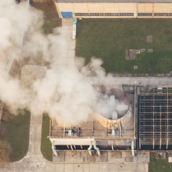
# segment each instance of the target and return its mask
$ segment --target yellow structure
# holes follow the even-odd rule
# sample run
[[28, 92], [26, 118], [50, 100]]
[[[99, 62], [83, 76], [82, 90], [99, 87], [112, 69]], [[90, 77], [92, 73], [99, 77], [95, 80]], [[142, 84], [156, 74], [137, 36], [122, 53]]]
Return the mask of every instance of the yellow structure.
[[[133, 0], [129, 2], [126, 1], [128, 0], [103, 0], [105, 1], [99, 0], [94, 0], [94, 3], [90, 1], [86, 0], [82, 1], [83, 0], [55, 0], [55, 4], [60, 18], [69, 18], [73, 17], [80, 18], [172, 18], [172, 3], [167, 3], [171, 1], [167, 0], [137, 0]], [[71, 16], [65, 16], [65, 12], [71, 13]], [[141, 2], [146, 2], [144, 3], [139, 3]], [[153, 3], [148, 3], [150, 2], [155, 2]], [[124, 2], [126, 3], [121, 3]]]

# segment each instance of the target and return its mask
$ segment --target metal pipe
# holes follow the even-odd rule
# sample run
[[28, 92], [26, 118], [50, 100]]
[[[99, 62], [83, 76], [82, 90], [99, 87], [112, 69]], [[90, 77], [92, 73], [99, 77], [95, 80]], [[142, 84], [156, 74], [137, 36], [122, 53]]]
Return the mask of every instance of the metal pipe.
[[92, 142], [90, 142], [90, 145], [88, 149], [90, 156], [92, 156], [92, 151], [91, 153], [92, 146]]
[[121, 136], [121, 121], [119, 125], [120, 131], [120, 138]]
[[76, 149], [76, 146], [74, 144], [74, 149]]
[[83, 149], [82, 145], [80, 145], [81, 149]]
[[67, 145], [68, 150], [69, 149], [69, 145]]
[[113, 126], [112, 129], [112, 134], [111, 132], [112, 136], [115, 136], [115, 126]]
[[96, 149], [99, 156], [101, 156], [100, 150], [99, 149], [96, 145], [96, 141], [94, 141], [94, 149]]
[[70, 144], [71, 150], [73, 150], [73, 146], [71, 145]]
[[112, 143], [112, 150], [114, 150], [114, 147]]
[[56, 150], [55, 149], [54, 142], [52, 142], [52, 149], [55, 156], [58, 156], [58, 154]]
[[131, 145], [132, 156], [135, 156], [134, 149], [134, 140], [133, 142], [132, 140]]

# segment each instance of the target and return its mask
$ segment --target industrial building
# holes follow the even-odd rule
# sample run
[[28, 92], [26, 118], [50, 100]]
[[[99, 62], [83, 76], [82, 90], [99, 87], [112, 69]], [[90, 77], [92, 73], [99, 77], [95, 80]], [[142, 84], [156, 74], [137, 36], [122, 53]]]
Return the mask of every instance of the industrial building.
[[169, 0], [107, 0], [93, 0], [95, 1], [87, 0], [56, 0], [55, 3], [58, 13], [60, 18], [172, 18], [172, 2]]
[[[152, 150], [172, 150], [172, 87], [148, 87], [129, 85], [124, 85], [120, 91], [120, 89], [112, 88], [113, 91], [109, 94], [111, 100], [113, 95], [117, 99], [125, 100], [128, 105], [128, 109], [120, 115], [112, 114], [112, 118], [107, 118], [98, 112], [93, 115], [96, 115], [96, 120], [92, 121], [87, 121], [77, 126], [66, 126], [66, 127], [54, 120], [51, 120], [50, 123], [49, 138], [52, 144], [52, 147], [54, 154], [58, 155], [58, 152], [65, 151], [76, 151], [85, 152], [84, 156], [88, 158], [84, 162], [89, 162], [93, 161], [88, 157], [100, 157], [99, 161], [106, 161], [100, 158], [108, 159], [108, 152], [127, 152], [129, 151], [134, 158], [126, 157], [126, 162], [134, 161], [139, 162], [139, 161], [144, 162], [144, 159], [138, 159], [139, 151]], [[146, 158], [146, 162], [150, 161]]]
[[[53, 120], [52, 119], [50, 123], [49, 138], [52, 144], [52, 147], [54, 154], [58, 155], [58, 152], [62, 151], [86, 151], [88, 157], [91, 156], [108, 157], [108, 151], [123, 150], [130, 151], [133, 156], [135, 155], [134, 150], [137, 144], [135, 128], [135, 117], [133, 108], [134, 108], [134, 87], [127, 87], [128, 90], [124, 92], [119, 89], [113, 88], [107, 93], [109, 97], [111, 102], [115, 104], [115, 100], [127, 104], [127, 109], [120, 111], [115, 112], [111, 112], [109, 117], [105, 117], [97, 111], [92, 115], [96, 116], [96, 120], [92, 121], [87, 121], [83, 123], [76, 126], [65, 126], [57, 121]], [[100, 90], [100, 86], [95, 86], [96, 90]]]

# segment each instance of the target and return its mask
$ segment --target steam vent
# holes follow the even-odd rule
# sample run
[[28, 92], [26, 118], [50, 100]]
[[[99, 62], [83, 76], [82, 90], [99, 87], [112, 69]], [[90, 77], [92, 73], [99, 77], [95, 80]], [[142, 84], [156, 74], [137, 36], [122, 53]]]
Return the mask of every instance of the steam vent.
[[89, 156], [93, 156], [94, 153], [98, 156], [107, 156], [105, 152], [109, 151], [118, 150], [130, 150], [134, 156], [134, 149], [136, 145], [135, 128], [134, 129], [135, 123], [135, 119], [133, 111], [134, 104], [133, 103], [134, 97], [133, 90], [129, 90], [127, 93], [121, 89], [111, 88], [107, 88], [103, 86], [94, 86], [97, 91], [99, 95], [99, 100], [98, 98], [97, 104], [94, 115], [95, 117], [95, 121], [87, 121], [83, 123], [76, 126], [63, 127], [55, 121], [56, 120], [51, 119], [51, 125], [49, 134], [49, 138], [52, 144], [52, 147], [54, 154], [59, 152], [62, 150], [81, 150], [81, 151], [85, 150]]

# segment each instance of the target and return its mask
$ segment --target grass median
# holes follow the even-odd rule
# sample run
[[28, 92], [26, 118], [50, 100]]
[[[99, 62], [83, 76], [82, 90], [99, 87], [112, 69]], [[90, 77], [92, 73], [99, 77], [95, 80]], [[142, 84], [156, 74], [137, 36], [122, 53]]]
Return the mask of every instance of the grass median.
[[46, 137], [49, 136], [49, 129], [50, 119], [48, 115], [49, 114], [43, 114], [42, 130], [41, 146], [41, 151], [43, 155], [47, 160], [52, 161], [52, 152], [51, 143], [49, 139]]

